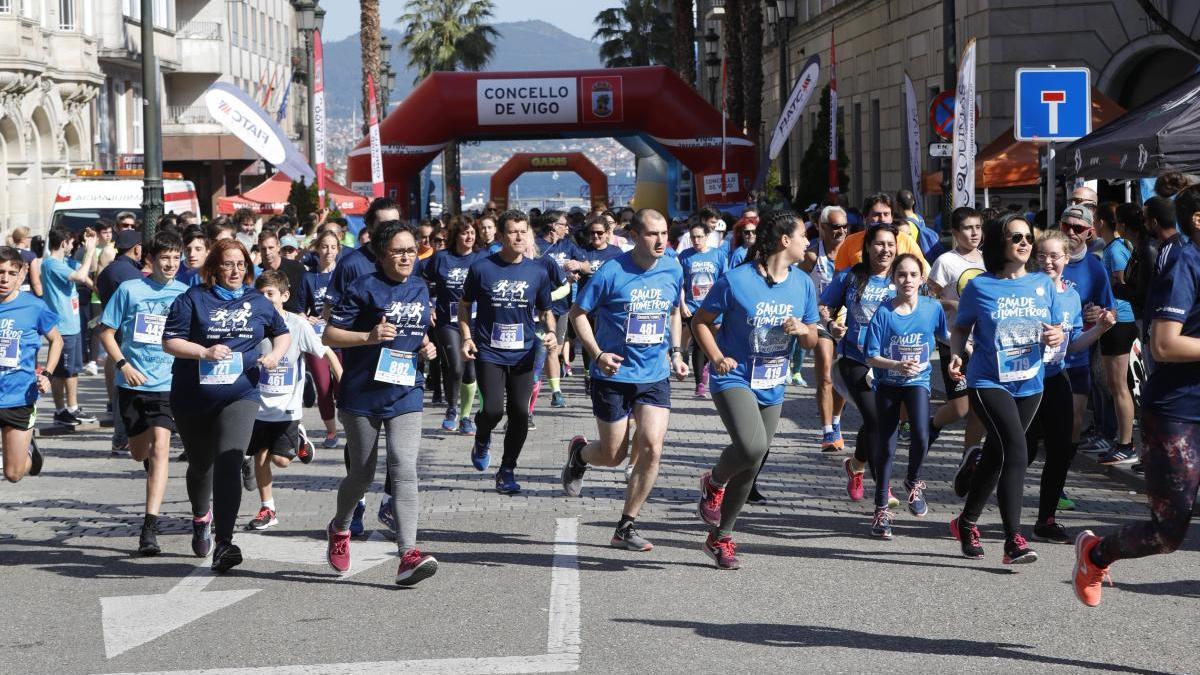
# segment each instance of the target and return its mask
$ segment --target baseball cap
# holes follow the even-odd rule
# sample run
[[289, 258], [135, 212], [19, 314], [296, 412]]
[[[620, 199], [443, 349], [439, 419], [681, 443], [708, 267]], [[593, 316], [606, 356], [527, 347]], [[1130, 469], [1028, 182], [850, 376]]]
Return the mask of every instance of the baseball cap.
[[296, 249], [300, 248], [298, 240], [293, 235], [288, 235], [281, 238], [279, 243], [281, 249], [292, 248]]
[[114, 239], [116, 250], [119, 252], [126, 251], [142, 243], [142, 234], [135, 230], [124, 230], [117, 233]]
[[1094, 221], [1093, 210], [1084, 206], [1074, 205], [1066, 208], [1062, 213], [1059, 222], [1061, 222], [1068, 218], [1074, 218], [1083, 221], [1089, 227], [1094, 227]]

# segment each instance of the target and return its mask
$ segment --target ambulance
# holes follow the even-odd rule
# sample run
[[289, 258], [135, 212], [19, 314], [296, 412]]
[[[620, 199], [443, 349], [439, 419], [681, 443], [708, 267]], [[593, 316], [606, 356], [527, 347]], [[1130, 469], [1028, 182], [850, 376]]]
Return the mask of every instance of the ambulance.
[[[142, 170], [132, 169], [105, 171], [94, 169], [81, 169], [74, 172], [74, 176], [59, 187], [52, 209], [50, 227], [65, 225], [75, 232], [87, 227], [93, 227], [96, 220], [102, 218], [115, 221], [118, 214], [126, 211], [134, 213], [140, 221], [143, 217], [141, 206], [143, 195]], [[191, 181], [183, 180], [180, 173], [163, 172], [164, 213], [200, 212], [195, 186]]]

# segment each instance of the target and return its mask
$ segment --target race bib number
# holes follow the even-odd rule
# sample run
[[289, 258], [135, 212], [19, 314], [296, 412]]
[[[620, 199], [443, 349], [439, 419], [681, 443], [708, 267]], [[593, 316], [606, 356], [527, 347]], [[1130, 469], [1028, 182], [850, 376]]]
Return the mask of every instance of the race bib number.
[[753, 356], [750, 385], [751, 389], [771, 389], [786, 383], [788, 371], [789, 359], [788, 356]]
[[401, 351], [387, 348], [383, 348], [380, 352], [374, 377], [376, 381], [405, 386], [416, 386], [416, 358], [414, 353]]
[[166, 316], [149, 313], [138, 312], [135, 316], [134, 329], [132, 338], [135, 343], [148, 344], [161, 344], [163, 331], [165, 326]]
[[999, 382], [1005, 383], [1026, 381], [1035, 377], [1041, 365], [1041, 355], [1037, 345], [1023, 345], [1013, 347], [1001, 348], [997, 349], [997, 359]]
[[929, 363], [930, 355], [929, 345], [924, 343], [913, 345], [891, 344], [889, 351], [888, 358], [896, 361], [918, 363], [922, 365], [922, 370], [928, 367]]
[[0, 339], [0, 368], [18, 368], [20, 364], [20, 337], [6, 337]]
[[626, 344], [647, 345], [661, 344], [665, 338], [667, 315], [660, 313], [630, 313], [627, 319], [625, 340]]
[[236, 382], [243, 371], [243, 356], [241, 352], [233, 352], [225, 359], [218, 361], [203, 359], [199, 360], [200, 385], [227, 385]]
[[296, 369], [295, 364], [290, 364], [286, 358], [281, 359], [277, 367], [266, 371], [260, 378], [259, 388], [262, 393], [270, 395], [283, 395], [290, 394], [294, 391], [296, 380]]
[[1046, 347], [1044, 351], [1043, 362], [1049, 366], [1055, 366], [1061, 364], [1065, 359], [1068, 349], [1069, 342], [1066, 338], [1067, 333], [1064, 331], [1064, 340], [1056, 347]]
[[524, 349], [525, 338], [524, 333], [524, 324], [498, 324], [493, 324], [490, 339], [491, 346], [496, 349], [507, 350], [519, 350]]

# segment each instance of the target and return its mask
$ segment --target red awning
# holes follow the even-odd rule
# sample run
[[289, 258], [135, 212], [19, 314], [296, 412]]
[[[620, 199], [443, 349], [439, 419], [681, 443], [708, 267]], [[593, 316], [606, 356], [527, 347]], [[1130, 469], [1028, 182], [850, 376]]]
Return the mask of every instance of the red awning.
[[[244, 194], [220, 198], [218, 202], [218, 214], [231, 215], [239, 208], [250, 208], [259, 214], [280, 215], [286, 206], [292, 183], [290, 178], [282, 173], [277, 173], [267, 180]], [[364, 215], [369, 205], [369, 199], [352, 191], [328, 178], [326, 184], [328, 198], [333, 203], [329, 204], [346, 215]]]

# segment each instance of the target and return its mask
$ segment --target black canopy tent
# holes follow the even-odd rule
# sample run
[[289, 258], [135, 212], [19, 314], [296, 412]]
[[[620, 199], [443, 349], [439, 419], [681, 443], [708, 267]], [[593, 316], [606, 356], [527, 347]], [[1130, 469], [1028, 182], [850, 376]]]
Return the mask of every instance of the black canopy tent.
[[1165, 93], [1123, 115], [1090, 134], [1068, 145], [1058, 152], [1057, 174], [1090, 179], [1129, 180], [1153, 176], [1172, 171], [1191, 173], [1200, 172], [1200, 73], [1183, 81]]

